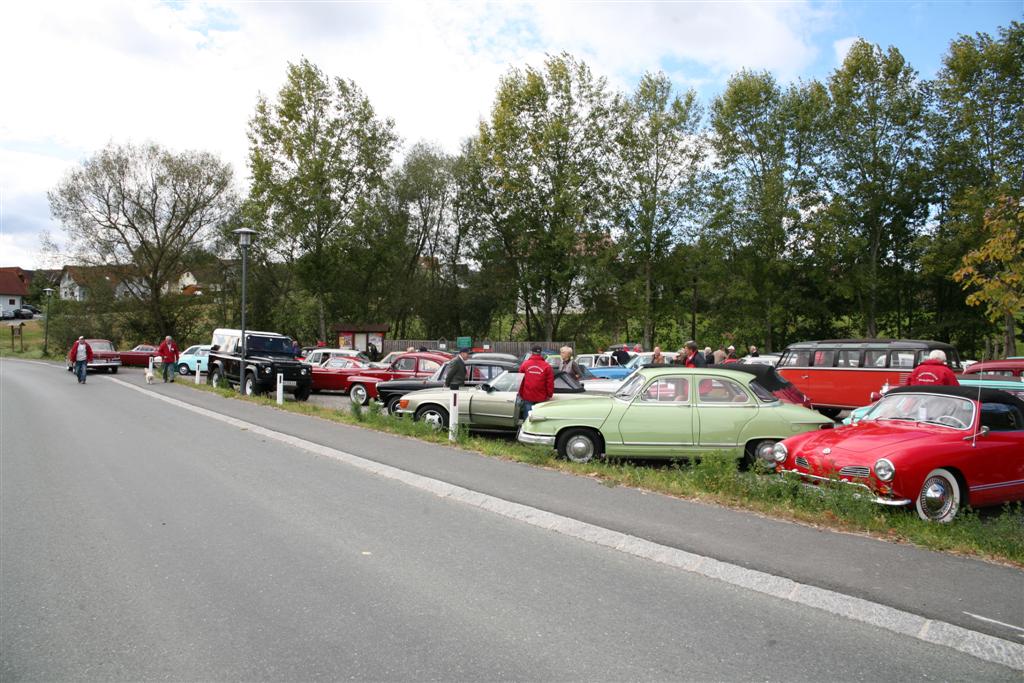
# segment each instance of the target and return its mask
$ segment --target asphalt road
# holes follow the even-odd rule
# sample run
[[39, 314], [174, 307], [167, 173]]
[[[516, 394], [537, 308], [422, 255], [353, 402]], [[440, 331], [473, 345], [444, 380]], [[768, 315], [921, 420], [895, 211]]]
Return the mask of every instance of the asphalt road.
[[[316, 680], [320, 679], [453, 680], [507, 679], [868, 680], [890, 679], [1019, 680], [1019, 673], [964, 654], [567, 537], [445, 499], [141, 395], [101, 375], [82, 385], [55, 366], [0, 360], [0, 680]], [[475, 458], [486, 462], [495, 487], [530, 468], [430, 446], [424, 457], [446, 450], [450, 469]], [[416, 442], [352, 430], [351, 445], [369, 444], [383, 455], [413, 457], [421, 451]], [[154, 392], [199, 395], [183, 387], [155, 385]], [[289, 415], [322, 429], [341, 427]], [[243, 410], [275, 411], [239, 403]]]

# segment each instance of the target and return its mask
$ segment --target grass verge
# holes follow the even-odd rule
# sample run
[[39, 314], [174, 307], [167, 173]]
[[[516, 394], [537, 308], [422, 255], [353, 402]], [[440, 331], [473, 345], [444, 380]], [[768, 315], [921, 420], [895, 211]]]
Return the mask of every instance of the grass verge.
[[[912, 512], [875, 505], [846, 486], [826, 491], [806, 487], [793, 480], [738, 471], [735, 458], [719, 453], [708, 453], [696, 462], [674, 462], [654, 465], [616, 460], [578, 464], [556, 458], [554, 452], [545, 448], [462, 433], [456, 441], [460, 447], [487, 455], [596, 478], [608, 486], [628, 486], [683, 498], [699, 500], [845, 532], [864, 533], [884, 540], [907, 542], [934, 550], [988, 559], [1024, 567], [1024, 508], [1018, 503], [999, 512], [964, 510], [952, 524], [926, 523]], [[300, 414], [445, 445], [449, 444], [448, 433], [411, 420], [391, 418], [370, 407], [353, 406], [347, 411], [290, 401], [279, 407], [272, 397], [242, 397], [234, 390], [186, 383], [185, 386]]]

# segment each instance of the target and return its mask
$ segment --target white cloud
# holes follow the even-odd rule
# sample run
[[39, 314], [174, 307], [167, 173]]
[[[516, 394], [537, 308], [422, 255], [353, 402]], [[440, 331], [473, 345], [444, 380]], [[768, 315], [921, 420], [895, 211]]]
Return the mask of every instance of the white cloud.
[[857, 36], [850, 36], [834, 41], [833, 46], [835, 57], [836, 65], [839, 66], [844, 62], [849, 51], [852, 47], [859, 39]]
[[[4, 3], [0, 12], [0, 89], [4, 103], [0, 131], [0, 182], [8, 207], [45, 207], [45, 194], [71, 165], [110, 142], [153, 140], [173, 149], [205, 149], [233, 163], [241, 186], [246, 181], [246, 126], [260, 92], [272, 98], [284, 80], [286, 63], [306, 56], [331, 76], [351, 78], [366, 92], [380, 115], [395, 118], [397, 131], [408, 144], [425, 138], [453, 152], [489, 112], [499, 78], [511, 67], [541, 64], [545, 55], [567, 51], [586, 61], [597, 76], [607, 76], [614, 87], [630, 90], [642, 71], [662, 69], [686, 84], [715, 82], [741, 67], [772, 70], [785, 81], [816, 58], [811, 36], [823, 19], [822, 11], [807, 3], [471, 3], [467, 2], [321, 3], [174, 3], [91, 0], [87, 2]], [[8, 235], [28, 225], [47, 224], [56, 236], [60, 231], [45, 214], [15, 225], [19, 213], [8, 210]]]

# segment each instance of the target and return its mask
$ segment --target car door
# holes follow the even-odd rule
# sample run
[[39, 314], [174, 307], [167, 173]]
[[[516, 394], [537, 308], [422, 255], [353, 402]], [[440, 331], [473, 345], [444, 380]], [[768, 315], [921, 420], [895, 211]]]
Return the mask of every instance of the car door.
[[415, 376], [421, 378], [429, 378], [440, 368], [441, 364], [433, 359], [423, 358], [419, 358]]
[[694, 376], [696, 387], [696, 426], [699, 447], [730, 448], [738, 446], [739, 437], [745, 425], [756, 416], [758, 408], [753, 396], [749, 390], [733, 379], [719, 376], [707, 375]]
[[695, 446], [694, 431], [694, 406], [691, 396], [692, 377], [688, 374], [674, 374], [657, 376], [637, 393], [619, 419], [618, 428], [626, 452], [632, 452], [639, 456], [664, 457], [684, 455]]
[[1014, 405], [985, 403], [981, 412], [981, 425], [988, 428], [988, 432], [973, 439], [969, 451], [969, 457], [962, 463], [961, 468], [969, 488], [969, 501], [976, 506], [1024, 499], [1024, 416]]
[[518, 391], [523, 375], [518, 373], [504, 373], [487, 386], [490, 390], [481, 385], [468, 390], [462, 390], [460, 397], [463, 401], [468, 399], [470, 420], [472, 425], [477, 428], [508, 429], [515, 429], [517, 425], [518, 411]]

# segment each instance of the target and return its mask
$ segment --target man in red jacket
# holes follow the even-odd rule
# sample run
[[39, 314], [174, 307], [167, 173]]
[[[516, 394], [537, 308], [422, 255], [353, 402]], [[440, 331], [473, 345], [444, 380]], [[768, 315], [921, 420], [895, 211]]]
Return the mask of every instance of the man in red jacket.
[[174, 379], [178, 358], [179, 360], [179, 350], [171, 336], [167, 335], [165, 339], [158, 348], [158, 353], [161, 357], [163, 364], [163, 380], [165, 383], [169, 381], [174, 383]]
[[74, 370], [80, 384], [86, 383], [87, 371], [87, 364], [93, 360], [93, 352], [90, 346], [81, 335], [74, 343], [71, 348], [68, 355], [68, 362], [73, 364]]
[[960, 386], [956, 376], [946, 364], [946, 355], [941, 349], [931, 351], [928, 358], [920, 363], [909, 376], [907, 381], [907, 385], [939, 385]]
[[542, 348], [538, 345], [531, 349], [532, 354], [521, 365], [518, 371], [524, 375], [519, 391], [522, 405], [522, 418], [525, 419], [529, 414], [534, 404], [548, 400], [553, 396], [554, 382], [554, 374], [551, 366], [542, 355]]

